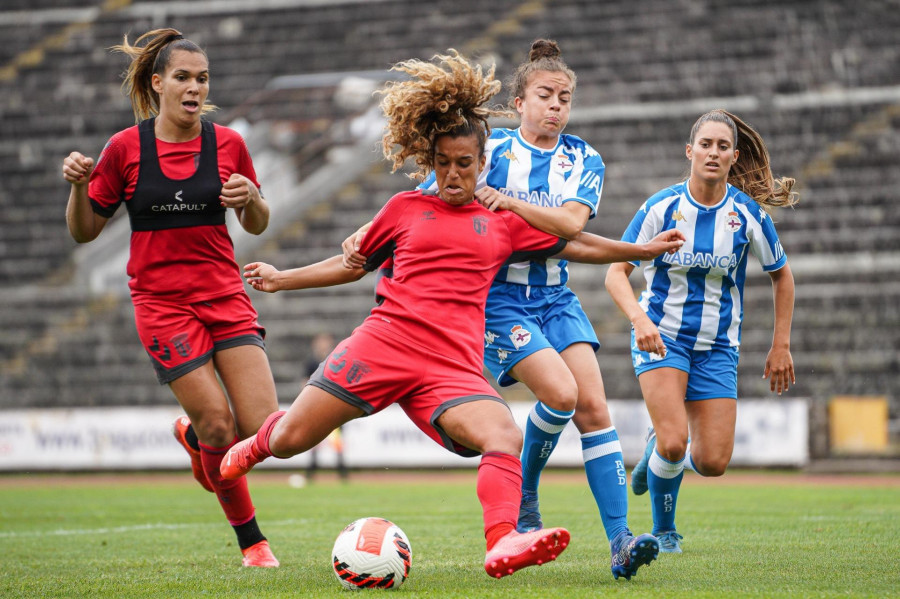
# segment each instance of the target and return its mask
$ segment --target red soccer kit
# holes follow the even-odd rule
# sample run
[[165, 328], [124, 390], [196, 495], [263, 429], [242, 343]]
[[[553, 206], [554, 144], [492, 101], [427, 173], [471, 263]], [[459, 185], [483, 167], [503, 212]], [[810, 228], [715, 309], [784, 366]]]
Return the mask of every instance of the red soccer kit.
[[482, 375], [485, 300], [497, 270], [511, 257], [516, 261], [545, 258], [560, 252], [566, 241], [534, 228], [510, 211], [491, 212], [476, 202], [463, 206], [451, 206], [436, 196], [413, 190], [396, 194], [375, 217], [359, 251], [369, 257], [365, 270], [375, 270], [386, 258], [393, 257], [392, 277], [381, 277], [377, 285], [378, 305], [349, 338], [341, 342], [310, 382], [371, 414], [397, 401], [415, 423], [439, 444], [462, 455], [475, 455], [453, 443], [434, 423], [445, 408], [476, 399], [501, 399]]
[[[132, 297], [135, 305], [150, 299], [189, 303], [230, 295], [243, 290], [243, 282], [234, 255], [233, 245], [225, 224], [192, 226], [177, 222], [180, 216], [187, 222], [192, 205], [190, 188], [186, 186], [182, 193], [172, 199], [170, 205], [160, 206], [171, 218], [171, 227], [152, 230], [133, 230], [127, 270]], [[102, 152], [90, 179], [89, 194], [94, 211], [104, 217], [110, 218], [121, 203], [131, 201], [141, 167], [139, 126], [134, 126], [120, 132], [112, 137]], [[234, 173], [244, 175], [259, 187], [252, 161], [243, 139], [236, 131], [212, 123], [215, 132], [218, 173], [222, 184]], [[157, 155], [162, 172], [168, 179], [187, 182], [199, 166], [202, 135], [188, 142], [172, 143], [156, 139]]]
[[188, 142], [172, 143], [155, 139], [152, 118], [113, 136], [101, 155], [88, 186], [93, 210], [108, 219], [124, 201], [132, 227], [128, 272], [138, 334], [153, 362], [160, 384], [168, 383], [207, 362], [214, 351], [249, 344], [261, 346], [264, 332], [245, 290], [225, 222], [225, 210], [219, 198], [223, 183], [234, 173], [242, 174], [257, 185], [256, 176], [245, 142], [235, 131], [203, 121], [200, 136]]

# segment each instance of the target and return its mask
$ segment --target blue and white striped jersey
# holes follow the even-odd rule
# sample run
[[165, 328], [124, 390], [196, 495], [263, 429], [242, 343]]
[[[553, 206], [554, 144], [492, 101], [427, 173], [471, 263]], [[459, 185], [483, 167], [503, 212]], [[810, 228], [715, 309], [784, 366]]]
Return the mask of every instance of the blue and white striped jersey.
[[[562, 134], [555, 148], [547, 150], [530, 145], [522, 139], [519, 129], [494, 128], [486, 145], [486, 166], [479, 178], [477, 189], [489, 186], [512, 197], [540, 206], [559, 207], [565, 202], [576, 201], [586, 205], [591, 209], [591, 218], [595, 217], [602, 190], [605, 167], [600, 154], [577, 136]], [[565, 285], [568, 279], [567, 260], [550, 259], [503, 265], [494, 280], [533, 286]], [[433, 172], [418, 188], [436, 190]]]
[[622, 241], [645, 243], [663, 230], [679, 229], [688, 239], [677, 253], [659, 256], [643, 269], [647, 287], [640, 297], [640, 304], [662, 334], [698, 351], [717, 346], [739, 347], [740, 342], [744, 287], [748, 249], [755, 255], [766, 272], [782, 269], [787, 260], [771, 219], [761, 207], [747, 195], [729, 184], [721, 202], [711, 207], [701, 205], [692, 198], [686, 181], [657, 192], [642, 205], [623, 235]]

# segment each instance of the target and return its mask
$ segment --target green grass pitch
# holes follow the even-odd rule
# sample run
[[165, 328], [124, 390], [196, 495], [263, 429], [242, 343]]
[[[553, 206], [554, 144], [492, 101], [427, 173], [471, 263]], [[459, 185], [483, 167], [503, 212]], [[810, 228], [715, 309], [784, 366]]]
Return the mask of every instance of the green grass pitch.
[[[541, 498], [545, 524], [565, 526], [573, 533], [571, 547], [554, 563], [521, 571], [501, 580], [490, 579], [483, 571], [484, 546], [480, 508], [475, 493], [475, 469], [463, 472], [417, 472], [383, 476], [355, 473], [345, 485], [328, 476], [301, 489], [287, 485], [288, 472], [262, 472], [249, 475], [258, 519], [282, 565], [277, 570], [242, 569], [236, 541], [214, 498], [185, 474], [77, 476], [9, 475], [0, 477], [0, 597], [347, 597], [331, 571], [330, 552], [335, 537], [345, 524], [361, 516], [383, 516], [399, 524], [411, 539], [413, 564], [409, 580], [395, 593], [402, 597], [570, 598], [587, 597], [900, 597], [900, 476], [817, 481], [790, 473], [731, 473], [713, 482], [688, 474], [679, 497], [678, 527], [684, 536], [684, 555], [664, 555], [630, 581], [614, 581], [610, 573], [608, 545], [583, 473], [545, 473]], [[650, 530], [649, 498], [630, 495], [629, 525], [636, 534]]]

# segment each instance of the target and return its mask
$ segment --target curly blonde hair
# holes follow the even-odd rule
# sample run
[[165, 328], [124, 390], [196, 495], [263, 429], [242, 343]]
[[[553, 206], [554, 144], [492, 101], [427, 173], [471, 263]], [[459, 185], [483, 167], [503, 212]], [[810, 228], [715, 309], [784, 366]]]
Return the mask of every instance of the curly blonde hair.
[[762, 138], [754, 128], [735, 115], [723, 109], [715, 109], [700, 116], [692, 127], [689, 142], [692, 145], [699, 129], [705, 122], [718, 122], [726, 124], [732, 131], [735, 148], [739, 153], [737, 161], [732, 165], [728, 177], [728, 182], [745, 193], [767, 210], [778, 207], [793, 206], [799, 202], [799, 193], [791, 191], [796, 179], [788, 177], [775, 178], [771, 169], [769, 153]]
[[[137, 38], [134, 45], [130, 44], [126, 33], [122, 44], [113, 46], [110, 50], [130, 56], [131, 62], [123, 76], [122, 88], [131, 101], [136, 120], [138, 122], [159, 114], [159, 95], [152, 87], [152, 74], [163, 74], [168, 66], [173, 51], [180, 50], [199, 53], [206, 57], [206, 53], [194, 42], [185, 38], [178, 30], [171, 28], [151, 30]], [[206, 103], [201, 108], [201, 115], [216, 110], [216, 106]]]
[[413, 59], [396, 63], [391, 69], [408, 75], [410, 79], [388, 82], [378, 93], [383, 95], [381, 106], [387, 122], [382, 140], [383, 155], [393, 164], [392, 172], [398, 170], [408, 158], [413, 157], [418, 170], [410, 174], [410, 178], [422, 180], [433, 170], [434, 146], [436, 138], [441, 135], [462, 136], [477, 135], [482, 154], [490, 130], [489, 119], [496, 116], [510, 116], [505, 110], [488, 106], [487, 102], [500, 91], [501, 83], [494, 78], [495, 67], [491, 66], [485, 75], [480, 65], [473, 65], [455, 50], [449, 49], [447, 54], [435, 55], [430, 62]]

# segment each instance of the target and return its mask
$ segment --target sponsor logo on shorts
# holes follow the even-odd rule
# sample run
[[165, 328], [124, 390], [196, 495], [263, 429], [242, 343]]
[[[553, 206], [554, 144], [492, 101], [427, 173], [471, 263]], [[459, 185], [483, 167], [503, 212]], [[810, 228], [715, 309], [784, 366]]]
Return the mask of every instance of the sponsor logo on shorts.
[[498, 336], [497, 334], [491, 331], [486, 331], [484, 336], [485, 340], [485, 347], [487, 347], [494, 343], [494, 342]]
[[147, 349], [161, 361], [165, 362], [171, 360], [171, 353], [169, 347], [166, 345], [161, 345], [155, 335], [152, 337], [153, 343]]
[[508, 353], [507, 351], [502, 349], [498, 349], [497, 353], [499, 362], [502, 363], [508, 358]]
[[346, 359], [341, 360], [348, 350], [345, 347], [340, 353], [336, 352], [331, 355], [329, 361], [327, 365], [330, 370], [335, 373], [339, 372], [343, 369], [346, 364]]

